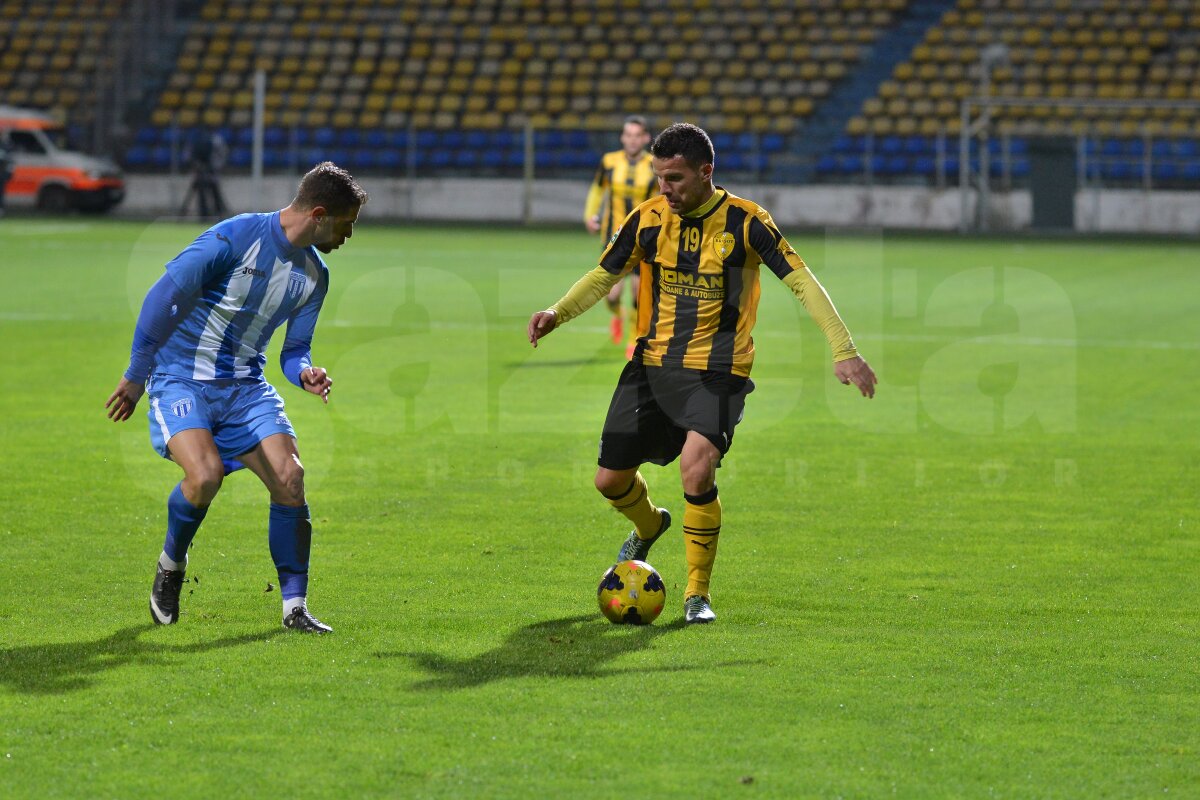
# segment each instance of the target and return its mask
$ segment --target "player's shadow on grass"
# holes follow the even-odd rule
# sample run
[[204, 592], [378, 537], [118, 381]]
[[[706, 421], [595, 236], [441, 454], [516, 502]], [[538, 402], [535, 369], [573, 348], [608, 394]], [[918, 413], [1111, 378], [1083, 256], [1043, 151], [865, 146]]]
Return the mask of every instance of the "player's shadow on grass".
[[635, 626], [612, 625], [597, 615], [589, 614], [539, 622], [516, 629], [498, 646], [471, 658], [455, 659], [435, 653], [405, 652], [376, 654], [380, 658], [408, 657], [433, 676], [414, 684], [411, 688], [419, 690], [451, 690], [472, 687], [503, 679], [534, 677], [598, 678], [627, 673], [643, 674], [655, 671], [681, 671], [701, 668], [697, 666], [618, 668], [605, 665], [619, 657], [646, 648], [658, 637], [678, 631], [686, 625], [682, 618], [665, 625]]
[[170, 663], [171, 657], [230, 647], [263, 640], [279, 633], [273, 630], [182, 645], [171, 645], [158, 642], [141, 642], [138, 637], [157, 626], [148, 623], [121, 629], [109, 636], [97, 640], [46, 644], [36, 644], [0, 649], [0, 684], [15, 691], [32, 694], [60, 694], [89, 688], [100, 673], [133, 663], [149, 665]]

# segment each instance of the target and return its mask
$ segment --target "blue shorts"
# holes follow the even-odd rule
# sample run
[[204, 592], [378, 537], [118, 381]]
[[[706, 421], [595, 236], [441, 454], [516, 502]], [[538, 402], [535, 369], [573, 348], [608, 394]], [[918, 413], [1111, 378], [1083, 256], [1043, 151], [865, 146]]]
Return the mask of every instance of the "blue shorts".
[[148, 384], [150, 433], [152, 446], [163, 458], [170, 458], [167, 444], [172, 436], [184, 430], [201, 428], [211, 431], [221, 458], [232, 459], [252, 450], [267, 437], [281, 433], [295, 437], [295, 432], [284, 410], [284, 402], [273, 387], [262, 379], [199, 381], [163, 374], [154, 374]]

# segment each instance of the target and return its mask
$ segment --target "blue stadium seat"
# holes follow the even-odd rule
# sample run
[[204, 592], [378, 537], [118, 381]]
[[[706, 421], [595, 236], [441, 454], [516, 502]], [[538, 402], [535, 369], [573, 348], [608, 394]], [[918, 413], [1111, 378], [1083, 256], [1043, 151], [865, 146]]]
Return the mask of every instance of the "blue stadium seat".
[[144, 126], [139, 129], [133, 142], [137, 145], [146, 146], [151, 146], [158, 143], [159, 139], [159, 129], [154, 127]]
[[387, 132], [386, 137], [386, 147], [402, 150], [409, 146], [409, 140], [408, 131], [403, 129], [395, 129]]
[[270, 147], [272, 148], [264, 148], [263, 158], [264, 168], [275, 169], [286, 167], [288, 163], [288, 151], [284, 148]]
[[561, 149], [565, 143], [565, 137], [562, 131], [556, 130], [535, 131], [534, 138], [535, 146], [539, 149]]
[[890, 175], [902, 175], [909, 172], [909, 161], [908, 157], [901, 155], [887, 157], [884, 167], [883, 174]]
[[453, 161], [453, 152], [443, 148], [439, 148], [431, 151], [424, 160], [425, 164], [434, 168], [444, 168], [452, 165]]
[[465, 138], [465, 146], [477, 151], [481, 151], [488, 147], [488, 136], [486, 132], [479, 130], [466, 131]]
[[287, 144], [287, 134], [283, 128], [276, 126], [269, 126], [264, 128], [263, 139], [265, 147], [279, 147]]
[[878, 152], [888, 156], [898, 155], [903, 150], [903, 140], [897, 136], [886, 136], [879, 141], [877, 147]]
[[351, 170], [357, 170], [372, 169], [375, 165], [376, 161], [374, 152], [365, 148], [356, 148], [346, 152], [346, 157], [344, 161], [334, 161], [341, 166]]
[[1101, 154], [1107, 157], [1116, 157], [1124, 154], [1124, 146], [1120, 139], [1107, 139], [1102, 142], [1100, 149]]
[[480, 159], [482, 166], [495, 169], [501, 168], [504, 164], [505, 160], [503, 151], [495, 149], [485, 149], [482, 153], [481, 159]]
[[566, 133], [566, 145], [572, 149], [579, 150], [590, 150], [590, 142], [588, 132], [583, 130], [573, 130]]
[[461, 149], [454, 152], [454, 156], [453, 165], [458, 168], [469, 169], [477, 167], [480, 161], [479, 152], [469, 149]]
[[1173, 163], [1158, 163], [1153, 166], [1152, 175], [1155, 180], [1166, 181], [1173, 181], [1179, 178], [1181, 171], [1179, 167]]
[[564, 150], [560, 157], [560, 165], [565, 168], [589, 169], [595, 165], [594, 156], [589, 152], [576, 150]]
[[416, 147], [420, 150], [424, 150], [431, 149], [437, 146], [439, 141], [437, 133], [434, 131], [423, 130], [416, 133]]
[[351, 151], [348, 149], [339, 147], [328, 151], [327, 155], [327, 159], [337, 165], [345, 167], [352, 160]]
[[151, 154], [150, 148], [144, 145], [135, 145], [126, 150], [125, 158], [125, 162], [128, 167], [137, 168], [148, 166], [150, 164]]
[[910, 136], [904, 139], [902, 151], [909, 156], [922, 156], [934, 152], [934, 148], [932, 140], [922, 136]]
[[832, 155], [825, 155], [818, 160], [816, 166], [816, 173], [826, 175], [834, 173], [838, 171], [839, 164], [837, 158]]
[[735, 148], [743, 153], [751, 153], [758, 149], [759, 146], [757, 134], [747, 132], [739, 135], [735, 138]]
[[512, 131], [504, 130], [490, 132], [489, 141], [491, 146], [498, 149], [505, 150], [509, 149], [515, 146], [522, 146], [519, 137], [516, 137]]
[[1126, 155], [1140, 157], [1145, 153], [1145, 144], [1143, 140], [1139, 138], [1130, 139], [1125, 143], [1124, 152]]
[[452, 150], [457, 150], [463, 148], [465, 144], [465, 137], [463, 133], [457, 130], [448, 130], [441, 133], [438, 138], [439, 145], [444, 148]]
[[379, 129], [372, 129], [365, 132], [363, 139], [363, 144], [368, 147], [376, 149], [380, 149], [388, 146], [388, 137], [386, 131]]
[[333, 146], [336, 140], [336, 133], [332, 128], [326, 127], [320, 127], [313, 132], [312, 139], [312, 143], [319, 147], [325, 148]]
[[922, 155], [914, 157], [913, 166], [913, 170], [916, 174], [927, 177], [932, 177], [936, 175], [936, 162], [933, 157]]
[[717, 133], [710, 136], [718, 157], [725, 152], [733, 149], [735, 140], [731, 134], [725, 133]]
[[1028, 155], [1028, 140], [1021, 138], [1011, 138], [1009, 148], [1010, 155], [1015, 156], [1024, 156]]
[[388, 171], [397, 171], [401, 169], [404, 164], [404, 155], [401, 151], [389, 148], [381, 149], [377, 154], [377, 160], [379, 168]]
[[1101, 173], [1106, 179], [1121, 180], [1128, 181], [1140, 177], [1140, 169], [1136, 169], [1134, 163], [1125, 161], [1112, 161], [1102, 164]]
[[535, 151], [534, 164], [536, 169], [546, 169], [553, 168], [558, 166], [558, 158], [557, 151], [542, 148]]
[[524, 164], [524, 154], [522, 149], [514, 148], [507, 151], [504, 157], [506, 166], [511, 167], [522, 167]]
[[846, 155], [839, 158], [839, 168], [842, 174], [849, 175], [861, 174], [864, 170], [864, 162], [862, 156], [858, 155]]
[[726, 150], [717, 154], [716, 159], [717, 165], [725, 169], [733, 171], [739, 171], [747, 168], [747, 160], [742, 153], [736, 150]]
[[1012, 178], [1025, 178], [1029, 176], [1030, 172], [1030, 163], [1028, 157], [1016, 157], [1012, 159], [1011, 172]]
[[1191, 159], [1196, 157], [1198, 153], [1197, 141], [1188, 139], [1175, 141], [1173, 147], [1173, 153], [1177, 158]]
[[361, 142], [361, 135], [358, 129], [347, 128], [338, 131], [336, 137], [336, 144], [342, 148], [355, 148], [360, 146]]
[[769, 134], [762, 135], [760, 145], [762, 152], [769, 154], [775, 154], [783, 151], [785, 146], [785, 138], [780, 134]]
[[857, 137], [853, 137], [845, 134], [836, 137], [831, 147], [831, 152], [835, 154], [839, 154], [856, 152], [856, 141]]
[[1181, 170], [1181, 178], [1189, 182], [1200, 182], [1200, 163], [1193, 162], [1183, 166]]
[[250, 127], [240, 127], [232, 132], [232, 137], [225, 137], [226, 141], [231, 143], [236, 146], [248, 147], [252, 145], [253, 139], [253, 129]]
[[228, 162], [231, 166], [238, 167], [245, 167], [250, 165], [251, 159], [251, 152], [250, 148], [242, 146], [237, 146], [230, 149], [228, 158]]
[[960, 170], [960, 159], [956, 156], [947, 156], [944, 165], [945, 173], [947, 177], [957, 177]]

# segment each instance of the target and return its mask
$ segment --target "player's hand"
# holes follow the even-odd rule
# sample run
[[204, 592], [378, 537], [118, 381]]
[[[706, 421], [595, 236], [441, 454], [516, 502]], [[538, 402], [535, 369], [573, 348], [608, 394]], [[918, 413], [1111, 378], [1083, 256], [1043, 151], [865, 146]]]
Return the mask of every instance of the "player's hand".
[[585, 225], [589, 233], [594, 234], [598, 233], [600, 229], [600, 222], [598, 217], [590, 217], [585, 220]]
[[528, 325], [528, 337], [531, 344], [536, 348], [538, 340], [552, 332], [556, 325], [557, 313], [551, 309], [534, 313], [531, 318]]
[[834, 368], [835, 375], [840, 382], [845, 385], [854, 384], [864, 397], [870, 398], [874, 396], [877, 379], [875, 374], [864, 359], [856, 357], [835, 363]]
[[131, 417], [140, 398], [144, 393], [145, 389], [144, 384], [139, 384], [122, 377], [113, 393], [109, 397], [105, 405], [108, 410], [107, 417], [115, 422], [125, 421]]
[[310, 367], [302, 370], [299, 376], [303, 390], [319, 396], [326, 405], [329, 401], [329, 395], [332, 386], [332, 382], [324, 368], [316, 367]]

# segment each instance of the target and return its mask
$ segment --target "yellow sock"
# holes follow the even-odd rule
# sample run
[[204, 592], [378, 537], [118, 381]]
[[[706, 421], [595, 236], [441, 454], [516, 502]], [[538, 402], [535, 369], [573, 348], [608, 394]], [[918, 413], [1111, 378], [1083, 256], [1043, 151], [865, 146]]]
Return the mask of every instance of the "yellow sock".
[[721, 505], [715, 485], [710, 491], [698, 496], [684, 494], [686, 502], [683, 525], [683, 531], [688, 572], [688, 582], [684, 598], [699, 595], [710, 598], [710, 578], [715, 561], [722, 516]]
[[639, 471], [627, 490], [616, 496], [606, 496], [610, 504], [633, 522], [639, 538], [650, 539], [658, 532], [661, 521], [661, 514], [648, 498], [648, 485]]

